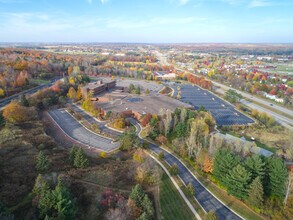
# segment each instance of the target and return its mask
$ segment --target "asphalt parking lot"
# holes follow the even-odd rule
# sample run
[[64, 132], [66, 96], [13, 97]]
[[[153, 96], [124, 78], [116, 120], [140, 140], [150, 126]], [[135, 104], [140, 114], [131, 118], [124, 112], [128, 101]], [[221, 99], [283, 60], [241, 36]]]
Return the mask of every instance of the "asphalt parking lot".
[[196, 111], [202, 106], [204, 106], [206, 110], [211, 112], [212, 115], [216, 121], [217, 125], [221, 126], [224, 125], [247, 125], [254, 122], [253, 120], [240, 112], [234, 108], [234, 106], [214, 95], [212, 93], [202, 89], [197, 86], [193, 85], [181, 84], [174, 84], [170, 86], [175, 90], [174, 97], [176, 97], [178, 93], [177, 86], [180, 86], [181, 93], [181, 97], [180, 101], [188, 103], [195, 107]]
[[112, 140], [98, 135], [93, 133], [86, 129], [74, 118], [63, 109], [57, 109], [49, 111], [49, 115], [53, 118], [56, 123], [61, 127], [64, 132], [72, 138], [86, 145], [88, 145], [102, 151], [109, 152], [118, 148], [120, 143], [116, 142], [112, 142]]

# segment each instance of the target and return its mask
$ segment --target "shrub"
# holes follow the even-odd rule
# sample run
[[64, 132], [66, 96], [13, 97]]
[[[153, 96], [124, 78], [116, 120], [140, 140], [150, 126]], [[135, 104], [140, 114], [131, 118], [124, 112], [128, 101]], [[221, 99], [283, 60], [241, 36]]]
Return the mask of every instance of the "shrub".
[[103, 151], [101, 152], [100, 152], [99, 156], [102, 158], [106, 158], [107, 157], [107, 153]]
[[170, 172], [170, 174], [174, 176], [174, 175], [178, 175], [178, 171], [179, 172], [177, 164], [174, 163], [171, 167]]
[[161, 160], [163, 160], [164, 156], [164, 154], [162, 150], [158, 155], [158, 158]]

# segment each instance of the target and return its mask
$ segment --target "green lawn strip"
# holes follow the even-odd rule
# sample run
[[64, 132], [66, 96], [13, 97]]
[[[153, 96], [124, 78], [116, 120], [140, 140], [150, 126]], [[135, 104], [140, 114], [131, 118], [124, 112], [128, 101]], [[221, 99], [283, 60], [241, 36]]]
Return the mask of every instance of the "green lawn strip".
[[[228, 195], [229, 194], [225, 191], [227, 190], [222, 189], [214, 183], [206, 178], [199, 174], [200, 172], [201, 171], [195, 169], [193, 165], [190, 164], [190, 161], [185, 160], [181, 158], [181, 160], [184, 164], [196, 177], [204, 186], [218, 198], [226, 205], [234, 211], [243, 217], [243, 218], [251, 220], [258, 220], [263, 219], [265, 218], [256, 213], [245, 204], [241, 201], [232, 196]], [[169, 167], [165, 161], [161, 162], [169, 169]], [[166, 148], [171, 152], [173, 151], [172, 150], [164, 145], [165, 149]], [[173, 154], [180, 158], [176, 153]]]
[[30, 81], [33, 83], [41, 85], [41, 84], [45, 84], [50, 82], [50, 80], [38, 79], [31, 79]]
[[186, 204], [184, 200], [180, 195], [167, 175], [167, 174], [164, 173], [161, 180], [160, 187], [160, 197], [161, 213], [163, 217], [163, 219], [174, 219], [179, 220], [192, 219], [196, 219], [195, 217], [189, 208]]
[[276, 153], [277, 149], [275, 148], [270, 147], [265, 144], [260, 142], [261, 141], [255, 140], [256, 145], [261, 148], [265, 149], [274, 153]]

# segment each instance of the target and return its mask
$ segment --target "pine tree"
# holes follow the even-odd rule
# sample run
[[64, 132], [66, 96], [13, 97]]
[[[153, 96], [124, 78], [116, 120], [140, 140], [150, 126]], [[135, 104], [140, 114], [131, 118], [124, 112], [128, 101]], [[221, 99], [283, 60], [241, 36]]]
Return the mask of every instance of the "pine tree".
[[130, 198], [133, 200], [134, 200], [135, 204], [139, 207], [142, 207], [143, 200], [145, 195], [145, 193], [143, 189], [140, 184], [137, 184], [132, 190], [129, 197]]
[[258, 155], [254, 155], [252, 156], [247, 158], [245, 161], [244, 165], [247, 170], [252, 173], [252, 179], [255, 179], [258, 175], [260, 178], [260, 180], [264, 180], [263, 179], [265, 172], [265, 163], [262, 158]]
[[48, 216], [51, 211], [53, 208], [55, 202], [54, 199], [52, 192], [48, 184], [45, 180], [41, 175], [39, 175], [36, 180], [35, 185], [33, 191], [39, 199], [38, 201], [38, 205], [37, 206], [40, 212], [40, 216], [43, 217]]
[[259, 176], [255, 178], [251, 184], [250, 187], [248, 194], [248, 203], [254, 207], [259, 208], [261, 208], [263, 204], [264, 198], [263, 199], [264, 194], [262, 182], [260, 177]]
[[43, 172], [47, 170], [49, 168], [50, 164], [48, 157], [45, 155], [43, 151], [40, 151], [38, 155], [37, 154], [36, 169], [39, 171]]
[[240, 199], [246, 199], [248, 192], [248, 187], [249, 183], [251, 180], [251, 173], [248, 172], [244, 167], [239, 164], [231, 170], [226, 177], [226, 185], [230, 194]]
[[52, 193], [54, 197], [55, 201], [54, 208], [57, 212], [58, 218], [56, 219], [73, 219], [77, 211], [76, 207], [75, 202], [72, 198], [72, 197], [68, 189], [63, 184], [59, 179], [58, 182], [58, 183], [55, 189]]
[[153, 205], [151, 201], [147, 195], [145, 194], [142, 201], [142, 208], [144, 212], [147, 215], [148, 219], [153, 219], [154, 214], [154, 210]]
[[269, 193], [271, 196], [284, 197], [285, 191], [286, 183], [288, 176], [288, 172], [286, 167], [282, 159], [280, 158], [272, 158], [268, 160], [268, 187]]
[[74, 162], [74, 166], [77, 168], [86, 168], [89, 164], [89, 162], [82, 148], [79, 148], [76, 152]]
[[76, 156], [76, 153], [78, 149], [75, 145], [73, 145], [70, 151], [69, 157], [69, 161], [71, 165], [74, 165], [74, 161]]
[[221, 149], [216, 152], [215, 157], [213, 163], [213, 172], [212, 172], [215, 178], [220, 181], [221, 184], [226, 185], [226, 176], [228, 173], [230, 171], [240, 163], [240, 158], [231, 153], [231, 151], [227, 149], [223, 149], [222, 151]]
[[34, 192], [32, 193], [38, 196], [40, 196], [43, 190], [48, 188], [48, 185], [46, 181], [41, 174], [39, 174], [36, 179], [35, 182], [32, 192]]

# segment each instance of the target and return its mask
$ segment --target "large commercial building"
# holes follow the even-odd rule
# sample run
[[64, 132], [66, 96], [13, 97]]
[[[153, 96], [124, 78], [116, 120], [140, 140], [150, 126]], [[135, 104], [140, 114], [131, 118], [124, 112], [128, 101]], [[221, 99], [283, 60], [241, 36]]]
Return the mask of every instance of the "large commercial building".
[[92, 91], [93, 95], [96, 95], [103, 92], [115, 87], [116, 85], [116, 80], [102, 81], [104, 80], [98, 80], [98, 81], [91, 83], [90, 83], [85, 86], [81, 88], [82, 96], [86, 98], [90, 91], [91, 93]]

